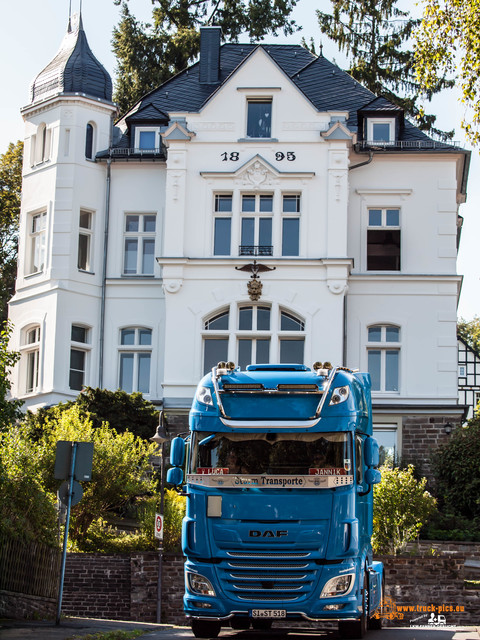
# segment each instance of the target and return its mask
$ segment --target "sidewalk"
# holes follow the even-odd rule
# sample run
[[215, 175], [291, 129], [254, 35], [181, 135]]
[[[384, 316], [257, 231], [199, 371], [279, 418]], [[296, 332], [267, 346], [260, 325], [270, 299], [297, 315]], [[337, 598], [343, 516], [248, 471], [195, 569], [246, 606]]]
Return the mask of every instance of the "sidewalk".
[[61, 620], [60, 625], [56, 626], [54, 621], [35, 621], [0, 619], [0, 640], [69, 640], [73, 638], [81, 638], [87, 635], [116, 630], [124, 631], [138, 629], [145, 630], [146, 636], [140, 636], [138, 640], [157, 640], [192, 639], [193, 635], [189, 627], [176, 627], [166, 624], [157, 624], [84, 618], [67, 617]]

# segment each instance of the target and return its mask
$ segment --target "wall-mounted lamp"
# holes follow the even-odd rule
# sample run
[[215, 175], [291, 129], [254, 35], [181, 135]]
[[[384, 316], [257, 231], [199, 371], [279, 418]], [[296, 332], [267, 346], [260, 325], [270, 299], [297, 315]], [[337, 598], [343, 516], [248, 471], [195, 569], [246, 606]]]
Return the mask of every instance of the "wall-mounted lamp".
[[450, 435], [453, 430], [454, 427], [453, 426], [451, 423], [446, 423], [448, 424], [445, 424], [444, 430], [447, 435]]

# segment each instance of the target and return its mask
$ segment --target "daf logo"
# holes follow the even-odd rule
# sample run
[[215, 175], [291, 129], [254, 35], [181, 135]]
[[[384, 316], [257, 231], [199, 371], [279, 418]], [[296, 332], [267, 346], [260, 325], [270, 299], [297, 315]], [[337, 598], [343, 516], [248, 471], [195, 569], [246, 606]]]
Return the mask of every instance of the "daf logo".
[[258, 530], [249, 530], [249, 537], [253, 537], [255, 538], [260, 537], [271, 538], [288, 536], [288, 530], [275, 530], [277, 531], [269, 530], [262, 531]]

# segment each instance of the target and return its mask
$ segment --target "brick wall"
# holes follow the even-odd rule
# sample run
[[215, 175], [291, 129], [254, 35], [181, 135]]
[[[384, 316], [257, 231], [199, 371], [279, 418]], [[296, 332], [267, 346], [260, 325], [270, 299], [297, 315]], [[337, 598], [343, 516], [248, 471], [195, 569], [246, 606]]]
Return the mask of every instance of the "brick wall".
[[[452, 553], [438, 557], [415, 556], [407, 557], [394, 557], [388, 556], [377, 558], [384, 562], [386, 581], [386, 595], [392, 597], [396, 607], [408, 606], [411, 611], [404, 613], [404, 618], [398, 618], [389, 623], [395, 626], [409, 626], [412, 619], [419, 625], [427, 624], [432, 605], [437, 608], [435, 614], [441, 612], [441, 607], [452, 607], [454, 611], [447, 609], [442, 610], [448, 625], [478, 624], [480, 617], [480, 590], [465, 587], [464, 555]], [[455, 611], [457, 606], [463, 606], [465, 611]], [[472, 553], [466, 557], [473, 557]]]
[[[67, 558], [63, 613], [69, 615], [151, 622], [156, 622], [158, 567], [158, 553], [137, 553], [130, 556], [103, 556], [96, 554], [69, 554]], [[473, 543], [447, 543], [424, 542], [409, 547], [415, 555], [379, 558], [384, 562], [386, 577], [386, 593], [394, 599], [396, 605], [414, 607], [415, 611], [405, 613], [404, 618], [394, 620], [391, 624], [408, 626], [411, 619], [424, 616], [423, 611], [416, 611], [417, 606], [465, 606], [465, 612], [445, 612], [448, 623], [457, 625], [478, 623], [480, 619], [480, 590], [465, 588], [465, 577], [471, 577], [465, 572], [464, 563], [466, 558], [480, 558], [480, 545]], [[162, 574], [162, 622], [184, 625], [186, 621], [183, 612], [183, 556], [165, 553]], [[423, 625], [428, 616], [418, 622]]]
[[[157, 617], [158, 559], [158, 552], [125, 555], [67, 554], [62, 611], [65, 615], [148, 622], [155, 622]], [[162, 568], [162, 614], [161, 621], [176, 624], [185, 624], [185, 617], [183, 613], [183, 556], [165, 553]]]
[[448, 442], [449, 435], [445, 433], [445, 425], [449, 423], [456, 427], [461, 421], [461, 415], [432, 416], [424, 415], [404, 417], [402, 428], [402, 463], [413, 463], [419, 475], [427, 477], [431, 483], [432, 477], [430, 459], [431, 453], [441, 445]]

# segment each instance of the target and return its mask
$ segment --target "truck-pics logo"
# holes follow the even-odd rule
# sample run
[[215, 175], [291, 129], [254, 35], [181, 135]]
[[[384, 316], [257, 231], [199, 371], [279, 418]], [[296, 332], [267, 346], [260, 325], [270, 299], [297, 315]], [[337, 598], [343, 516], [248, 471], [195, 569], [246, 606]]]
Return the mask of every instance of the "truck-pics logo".
[[262, 531], [258, 530], [249, 530], [249, 537], [258, 537], [271, 538], [288, 536], [288, 531], [284, 530], [275, 530], [277, 531], [269, 530]]

